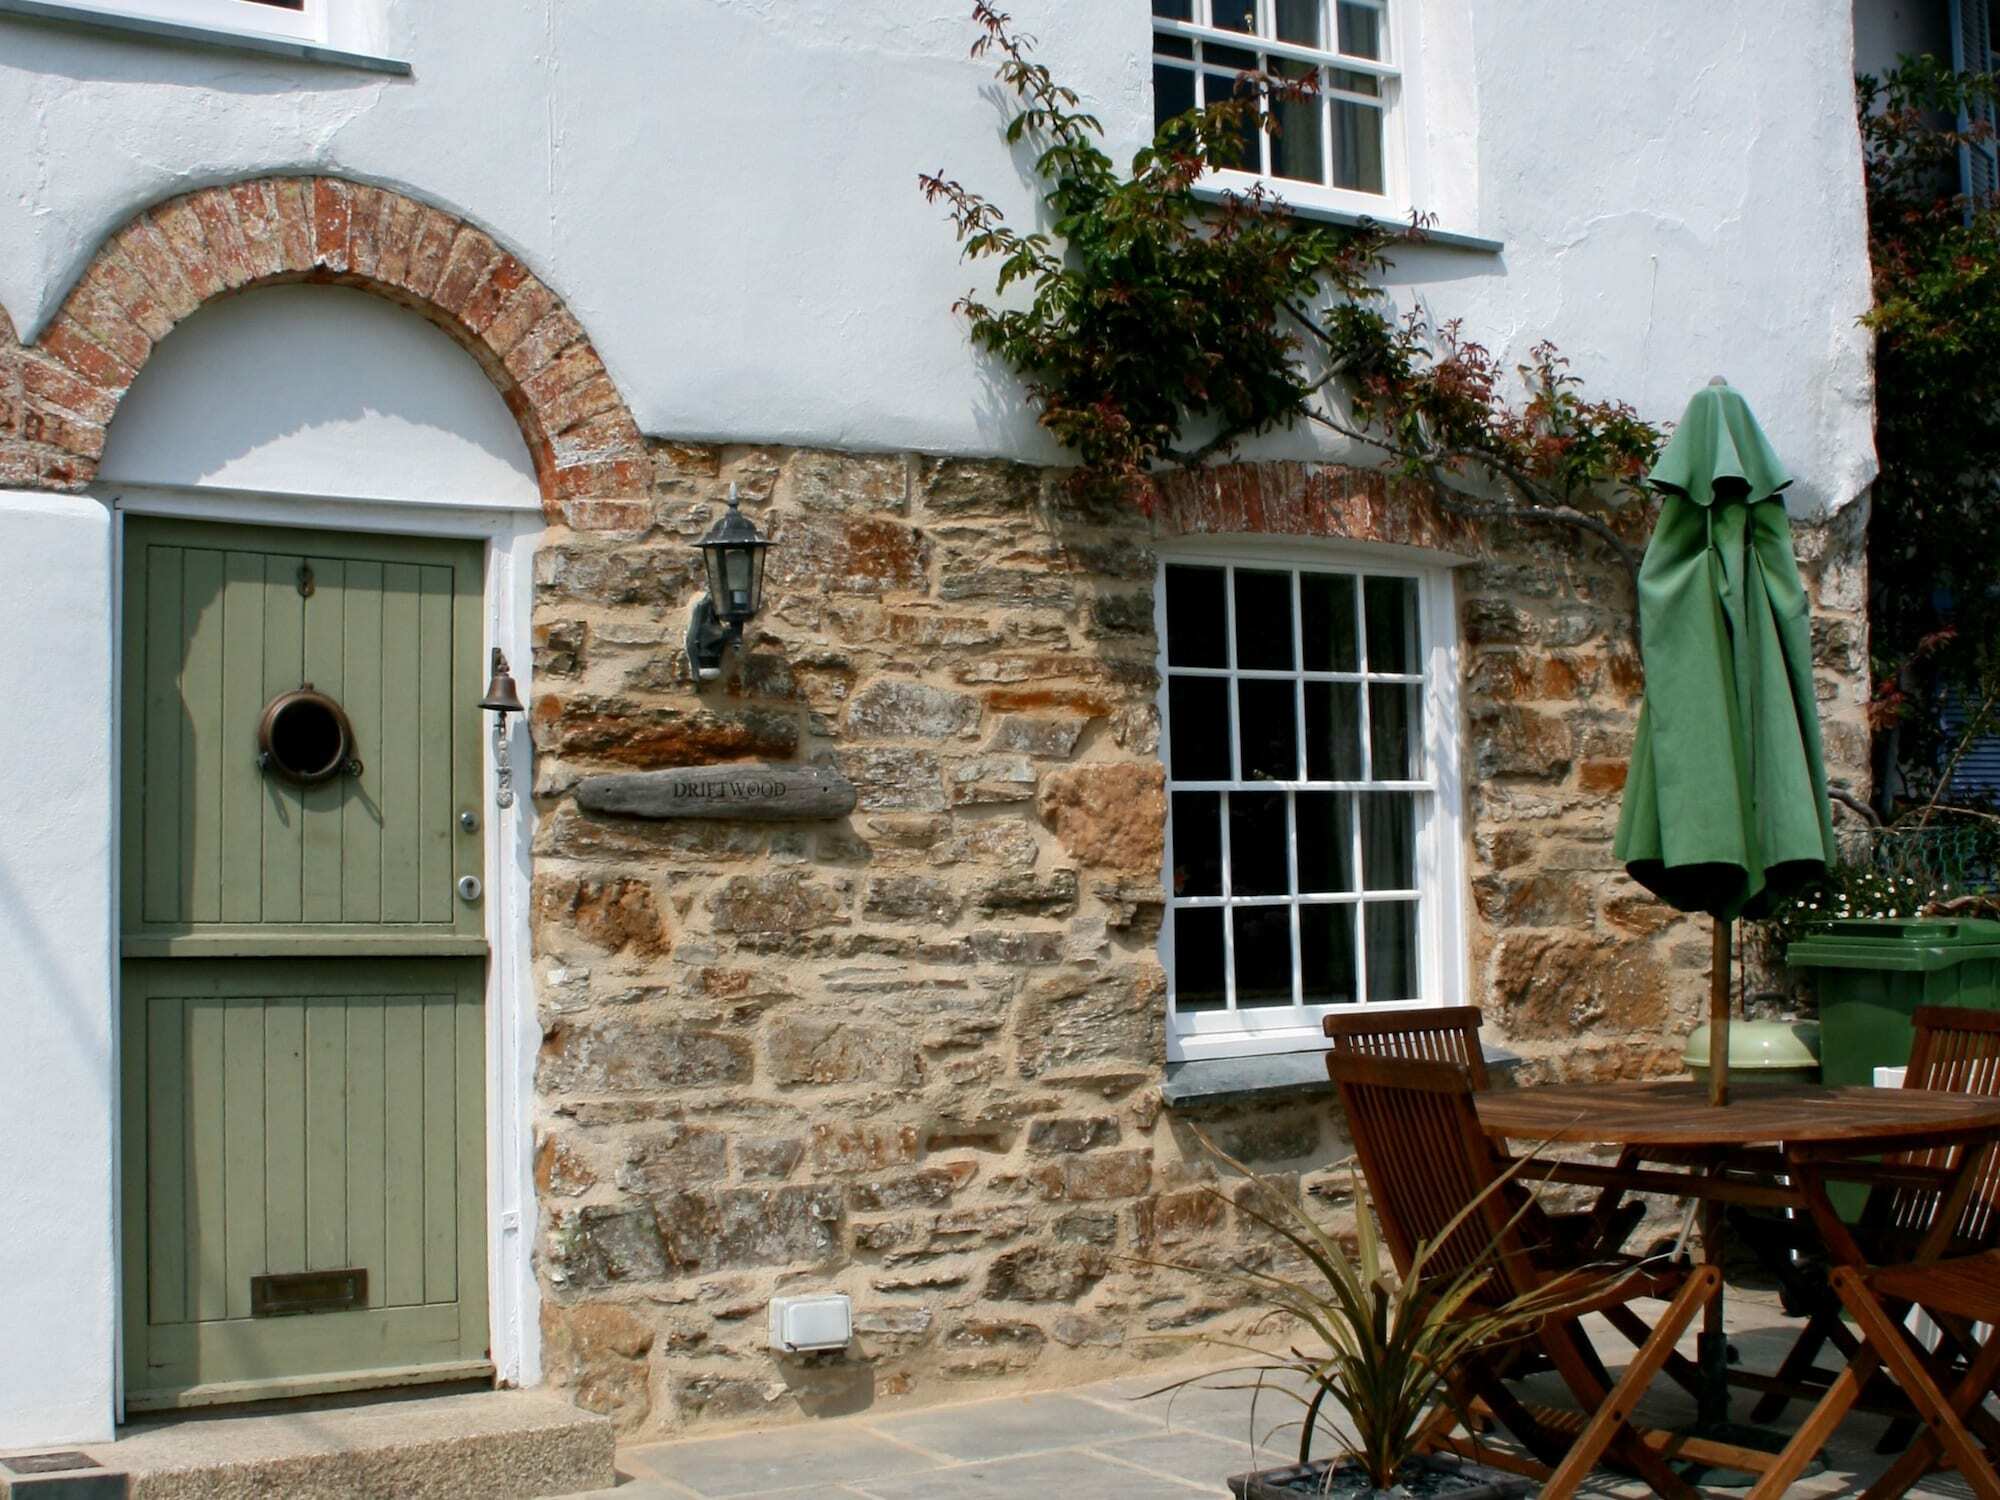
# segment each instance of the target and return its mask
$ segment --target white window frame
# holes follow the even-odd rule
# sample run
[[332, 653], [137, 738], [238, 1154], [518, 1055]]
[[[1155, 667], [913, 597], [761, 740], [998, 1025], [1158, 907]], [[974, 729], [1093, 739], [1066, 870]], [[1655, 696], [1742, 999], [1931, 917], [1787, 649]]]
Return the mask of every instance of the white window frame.
[[304, 9], [292, 10], [248, 0], [94, 0], [98, 8], [124, 14], [238, 34], [281, 37], [309, 43], [329, 42], [328, 7], [336, 0], [304, 0]]
[[[1323, 87], [1321, 98], [1351, 97], [1368, 105], [1381, 104], [1383, 117], [1383, 191], [1381, 195], [1332, 185], [1330, 125], [1322, 127], [1322, 153], [1328, 170], [1323, 184], [1235, 169], [1216, 169], [1203, 178], [1204, 187], [1242, 191], [1259, 184], [1295, 206], [1369, 217], [1386, 223], [1407, 218], [1421, 197], [1422, 182], [1415, 148], [1420, 88], [1415, 11], [1421, 0], [1348, 0], [1382, 14], [1383, 60], [1353, 57], [1337, 51], [1337, 0], [1324, 0], [1329, 48], [1312, 48], [1276, 40], [1274, 0], [1191, 0], [1194, 22], [1149, 16], [1152, 33], [1254, 51], [1273, 57], [1375, 76], [1382, 81], [1380, 101]], [[1213, 25], [1216, 4], [1255, 7], [1257, 29], [1254, 35]], [[1155, 65], [1193, 68], [1197, 95], [1200, 99], [1200, 63], [1152, 55], [1149, 38], [1149, 61]]]
[[[1416, 581], [1423, 713], [1423, 778], [1407, 782], [1258, 781], [1263, 791], [1410, 791], [1419, 793], [1415, 854], [1417, 883], [1412, 893], [1368, 892], [1375, 897], [1414, 894], [1418, 897], [1418, 1000], [1372, 1003], [1380, 1010], [1423, 1009], [1462, 1002], [1465, 981], [1464, 874], [1458, 687], [1460, 670], [1454, 580], [1450, 565], [1396, 556], [1391, 550], [1285, 539], [1171, 544], [1160, 548], [1155, 577], [1155, 623], [1158, 651], [1161, 758], [1168, 771], [1167, 826], [1161, 876], [1167, 899], [1157, 950], [1167, 977], [1168, 1062], [1325, 1049], [1321, 1018], [1371, 1004], [1364, 1000], [1338, 1005], [1300, 1004], [1299, 950], [1293, 945], [1294, 999], [1292, 1006], [1179, 1014], [1175, 1003], [1174, 910], [1221, 904], [1225, 898], [1177, 897], [1174, 892], [1174, 834], [1171, 811], [1173, 791], [1208, 788], [1210, 783], [1178, 784], [1172, 779], [1166, 586], [1167, 567], [1185, 565], [1404, 578]], [[1368, 674], [1362, 630], [1360, 672], [1254, 673], [1236, 668], [1233, 575], [1224, 587], [1225, 619], [1216, 623], [1227, 643], [1226, 668], [1196, 670], [1199, 675], [1228, 677], [1287, 676], [1303, 681], [1361, 682], [1385, 680], [1383, 674]], [[1364, 899], [1361, 892], [1300, 898], [1294, 889], [1286, 904], [1352, 904]], [[1294, 664], [1300, 665], [1298, 591], [1294, 584]], [[1357, 587], [1357, 629], [1363, 629], [1365, 588]], [[1365, 953], [1357, 951], [1357, 978], [1365, 976]], [[1366, 690], [1360, 736], [1367, 746]], [[1231, 739], [1235, 741], [1235, 694], [1231, 693]]]

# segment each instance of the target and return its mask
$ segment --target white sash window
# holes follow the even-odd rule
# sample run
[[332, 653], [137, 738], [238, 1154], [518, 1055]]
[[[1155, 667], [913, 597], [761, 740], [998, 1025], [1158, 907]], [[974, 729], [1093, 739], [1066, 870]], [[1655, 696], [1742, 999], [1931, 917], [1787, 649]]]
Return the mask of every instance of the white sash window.
[[1410, 69], [1398, 36], [1411, 0], [1153, 0], [1153, 72], [1156, 125], [1197, 105], [1219, 103], [1233, 96], [1244, 71], [1317, 82], [1316, 95], [1275, 104], [1278, 130], [1246, 129], [1237, 169], [1217, 172], [1218, 186], [1240, 186], [1262, 178], [1290, 202], [1369, 213], [1382, 218], [1400, 217], [1410, 206], [1404, 103]]
[[215, 29], [220, 31], [278, 36], [313, 43], [327, 42], [326, 7], [331, 0], [90, 0], [98, 9]]
[[1273, 551], [1172, 551], [1161, 563], [1156, 608], [1161, 647], [1163, 744], [1170, 803], [1165, 877], [1169, 908], [1160, 944], [1170, 983], [1169, 1059], [1266, 1053], [1321, 1045], [1320, 1017], [1347, 1006], [1440, 1004], [1459, 996], [1462, 981], [1455, 628], [1448, 571], [1365, 559], [1298, 562]]

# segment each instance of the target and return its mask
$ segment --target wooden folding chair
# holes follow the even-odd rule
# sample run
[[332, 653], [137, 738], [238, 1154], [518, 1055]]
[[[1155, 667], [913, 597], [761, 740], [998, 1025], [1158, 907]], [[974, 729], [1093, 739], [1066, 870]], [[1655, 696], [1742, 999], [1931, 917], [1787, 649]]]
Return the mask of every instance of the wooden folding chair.
[[[1484, 1013], [1474, 1005], [1416, 1009], [1361, 1008], [1327, 1015], [1322, 1022], [1332, 1055], [1367, 1056], [1447, 1064], [1462, 1068], [1475, 1092], [1487, 1090], [1490, 1080], [1480, 1037]], [[1617, 1252], [1644, 1216], [1646, 1206], [1636, 1199], [1622, 1201], [1617, 1189], [1607, 1189], [1589, 1211], [1551, 1213], [1529, 1199], [1523, 1228], [1531, 1245], [1545, 1245], [1568, 1257]], [[1636, 1349], [1651, 1335], [1644, 1321], [1622, 1306], [1607, 1313], [1608, 1320]], [[1677, 1354], [1669, 1362], [1669, 1376], [1692, 1391], [1697, 1375], [1690, 1363]], [[1525, 1375], [1546, 1367], [1539, 1361], [1531, 1361], [1513, 1373]], [[1525, 1195], [1514, 1195], [1518, 1207]]]
[[[1602, 1457], [1634, 1473], [1663, 1497], [1695, 1495], [1630, 1423], [1637, 1399], [1665, 1363], [1677, 1339], [1721, 1286], [1716, 1268], [1645, 1264], [1623, 1256], [1592, 1264], [1554, 1263], [1529, 1247], [1506, 1176], [1506, 1163], [1480, 1127], [1470, 1078], [1461, 1066], [1334, 1053], [1327, 1059], [1384, 1234], [1399, 1271], [1408, 1276], [1421, 1244], [1433, 1244], [1425, 1274], [1450, 1277], [1491, 1257], [1494, 1277], [1481, 1295], [1496, 1303], [1532, 1293], [1576, 1293], [1560, 1313], [1545, 1317], [1532, 1335], [1587, 1417], [1573, 1442], [1519, 1401], [1500, 1379], [1506, 1352], [1473, 1357], [1452, 1377], [1462, 1405], [1482, 1401], [1540, 1462], [1527, 1467], [1544, 1481], [1542, 1496], [1560, 1500], [1574, 1492]], [[1615, 1386], [1607, 1380], [1577, 1320], [1585, 1313], [1623, 1307], [1642, 1296], [1669, 1299], [1669, 1306]], [[1449, 1439], [1451, 1419], [1441, 1415], [1428, 1436], [1433, 1445], [1465, 1450]], [[1477, 1203], [1477, 1211], [1452, 1224], [1466, 1207]]]
[[[2000, 1476], [1967, 1425], [2000, 1376], [2000, 1340], [1990, 1326], [2000, 1322], [2000, 1251], [1990, 1250], [1966, 1257], [1864, 1271], [1836, 1266], [1829, 1280], [1834, 1293], [1853, 1318], [1862, 1340], [1847, 1368], [1832, 1383], [1782, 1457], [1750, 1493], [1750, 1500], [1776, 1500], [1832, 1435], [1878, 1367], [1884, 1366], [1915, 1408], [1925, 1427], [1885, 1474], [1864, 1492], [1864, 1500], [1895, 1500], [1943, 1461], [1958, 1469], [1969, 1488], [1983, 1500], [2000, 1500]], [[1901, 1309], [1919, 1306], [1942, 1327], [1951, 1328], [1969, 1356], [1958, 1369], [1918, 1348], [1901, 1322]], [[1974, 1325], [1989, 1325], [1988, 1338], [1977, 1341]]]
[[[1960, 1007], [1926, 1006], [1914, 1012], [1915, 1035], [1903, 1087], [2000, 1097], [2000, 1013]], [[1824, 1387], [1829, 1377], [1815, 1365], [1827, 1344], [1851, 1359], [1859, 1347], [1841, 1320], [1842, 1303], [1823, 1276], [1815, 1272], [1793, 1278], [1791, 1291], [1807, 1300], [1808, 1323], [1768, 1383], [1770, 1388], [1751, 1412], [1754, 1423], [1773, 1422], [1790, 1400]], [[1869, 1192], [1854, 1236], [1873, 1263], [1905, 1261], [1932, 1228], [1941, 1198], [1939, 1190], [1878, 1184]], [[1945, 1253], [1960, 1255], [1993, 1248], [2000, 1242], [2000, 1216], [1993, 1201], [2000, 1190], [2000, 1152], [1986, 1160]], [[1752, 1240], [1766, 1235], [1778, 1244], [1810, 1249], [1817, 1245], [1817, 1231], [1807, 1220], [1743, 1224]], [[1962, 1147], [1944, 1147], [1901, 1153], [1888, 1159], [1892, 1165], [1948, 1169], [1957, 1167]], [[1884, 1438], [1881, 1451], [1896, 1451], [1908, 1441], [1909, 1427], [1897, 1423]]]
[[1323, 1020], [1323, 1032], [1332, 1043], [1331, 1054], [1380, 1057], [1451, 1064], [1464, 1069], [1473, 1089], [1481, 1092], [1491, 1086], [1480, 1038], [1483, 1016], [1479, 1007], [1463, 1005], [1437, 1008], [1391, 1010], [1363, 1007], [1327, 1015]]

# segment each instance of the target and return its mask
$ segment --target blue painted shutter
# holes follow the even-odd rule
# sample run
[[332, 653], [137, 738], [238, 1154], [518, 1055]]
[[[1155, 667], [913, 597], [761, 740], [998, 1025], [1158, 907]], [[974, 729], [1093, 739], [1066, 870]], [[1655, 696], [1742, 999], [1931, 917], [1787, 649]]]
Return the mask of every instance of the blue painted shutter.
[[[1995, 131], [2000, 125], [1992, 100], [1977, 102], [1959, 114], [1958, 128], [1963, 132], [1984, 124], [1984, 138], [1959, 149], [1960, 189], [1971, 201], [1985, 200], [2000, 191], [2000, 142], [1996, 142]], [[1990, 0], [1948, 0], [1953, 66], [1957, 72], [1987, 73], [1993, 70]]]
[[[2000, 735], [1988, 733], [1969, 745], [1953, 768], [1946, 798], [1952, 802], [1978, 804], [2000, 794]], [[1955, 746], [1970, 717], [1962, 697], [1956, 690], [1947, 690], [1940, 705], [1939, 720], [1945, 739], [1945, 754]]]

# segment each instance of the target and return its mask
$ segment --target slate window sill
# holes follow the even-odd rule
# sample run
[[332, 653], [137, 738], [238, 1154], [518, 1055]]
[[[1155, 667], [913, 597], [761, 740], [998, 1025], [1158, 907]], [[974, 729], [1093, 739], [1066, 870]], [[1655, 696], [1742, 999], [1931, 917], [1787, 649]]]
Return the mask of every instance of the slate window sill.
[[378, 72], [398, 76], [410, 76], [414, 70], [407, 61], [334, 48], [295, 38], [229, 30], [187, 22], [165, 20], [49, 0], [0, 0], [0, 18], [17, 18], [223, 50], [263, 54], [327, 66]]
[[[1381, 218], [1316, 204], [1295, 202], [1288, 199], [1285, 206], [1299, 219], [1345, 227], [1358, 227], [1365, 222], [1378, 224], [1392, 232], [1407, 226], [1395, 218]], [[1431, 228], [1424, 232], [1423, 243], [1497, 256], [1505, 251], [1504, 241], [1455, 231]], [[1210, 202], [1221, 202], [1226, 190], [1197, 185], [1193, 190], [1195, 197]]]
[[[1205, 1059], [1168, 1064], [1160, 1093], [1169, 1107], [1257, 1102], [1330, 1094], [1334, 1091], [1327, 1074], [1323, 1051], [1318, 1050], [1231, 1059]], [[1523, 1060], [1506, 1048], [1483, 1044], [1489, 1070], [1503, 1076]]]

